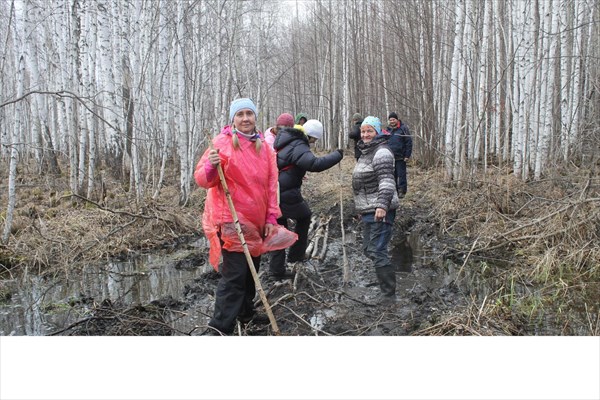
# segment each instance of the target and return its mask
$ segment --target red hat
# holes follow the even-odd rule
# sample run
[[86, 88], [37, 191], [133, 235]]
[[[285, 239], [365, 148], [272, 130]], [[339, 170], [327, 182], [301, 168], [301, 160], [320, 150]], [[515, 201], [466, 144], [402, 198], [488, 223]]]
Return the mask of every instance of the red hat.
[[280, 126], [293, 127], [294, 125], [294, 117], [290, 114], [288, 113], [284, 113], [280, 115], [279, 116], [276, 121], [276, 126]]

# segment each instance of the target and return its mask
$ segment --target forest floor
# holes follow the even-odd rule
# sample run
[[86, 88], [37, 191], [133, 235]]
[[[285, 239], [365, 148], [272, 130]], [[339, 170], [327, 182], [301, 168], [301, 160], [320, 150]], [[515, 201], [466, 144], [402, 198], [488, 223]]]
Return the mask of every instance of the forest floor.
[[[409, 241], [416, 255], [413, 264], [397, 268], [398, 300], [390, 304], [380, 303], [375, 275], [360, 250], [360, 224], [354, 213], [350, 182], [354, 159], [347, 155], [340, 165], [318, 174], [309, 173], [302, 190], [315, 216], [327, 221], [327, 248], [305, 263], [291, 266], [296, 271], [296, 279], [280, 282], [269, 280], [263, 258], [260, 277], [281, 335], [600, 335], [600, 200], [597, 174], [575, 169], [537, 182], [523, 183], [505, 171], [492, 167], [486, 176], [479, 172], [461, 182], [445, 183], [441, 171], [423, 170], [417, 164], [409, 167], [409, 190], [397, 214], [391, 248], [406, 249]], [[4, 283], [17, 281], [24, 274], [56, 276], [84, 266], [113, 259], [128, 260], [145, 253], [168, 253], [175, 248], [191, 248], [186, 268], [198, 268], [205, 263], [207, 250], [188, 245], [201, 236], [200, 217], [206, 191], [195, 187], [187, 204], [180, 207], [176, 176], [170, 177], [159, 198], [135, 206], [126, 187], [116, 182], [105, 182], [106, 196], [89, 200], [71, 195], [65, 176], [42, 176], [24, 168], [17, 190], [17, 204], [10, 242], [0, 247], [0, 302], [11, 300], [11, 286]], [[209, 269], [187, 285], [179, 296], [161, 299], [150, 304], [120, 305], [105, 298], [88, 299], [87, 324], [74, 324], [57, 333], [69, 335], [137, 335], [202, 334], [212, 311], [218, 274]], [[168, 322], [168, 311], [200, 315], [197, 326], [186, 332], [174, 330]], [[273, 326], [250, 323], [237, 329], [238, 335], [273, 335]], [[6, 167], [1, 166], [0, 205], [7, 205]], [[394, 259], [403, 258], [402, 250], [395, 251]], [[347, 281], [343, 279], [345, 268], [349, 272]], [[257, 295], [257, 307], [263, 311]]]

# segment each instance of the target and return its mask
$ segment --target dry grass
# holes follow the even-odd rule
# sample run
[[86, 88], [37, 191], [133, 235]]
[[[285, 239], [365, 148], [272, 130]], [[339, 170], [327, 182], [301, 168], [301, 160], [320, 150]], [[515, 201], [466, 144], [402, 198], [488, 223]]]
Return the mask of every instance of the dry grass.
[[[479, 175], [467, 182], [446, 183], [440, 171], [413, 168], [409, 169], [409, 193], [399, 214], [418, 208], [431, 210], [426, 217], [439, 227], [437, 235], [446, 246], [441, 255], [460, 264], [460, 273], [466, 280], [480, 265], [475, 260], [493, 260], [502, 265], [489, 279], [494, 293], [485, 299], [473, 298], [471, 306], [453, 313], [434, 326], [421, 330], [419, 334], [513, 334], [518, 332], [515, 321], [525, 324], [549, 318], [566, 327], [564, 333], [570, 333], [569, 324], [588, 325], [588, 334], [599, 334], [600, 254], [600, 198], [597, 179], [584, 173], [527, 183], [514, 178], [511, 174], [496, 171], [485, 176]], [[176, 179], [166, 186], [158, 200], [147, 199], [144, 205], [132, 206], [128, 193], [115, 183], [109, 186], [110, 195], [102, 205], [69, 196], [65, 181], [37, 177], [38, 181], [19, 185], [17, 193], [17, 209], [10, 243], [0, 248], [0, 265], [13, 271], [23, 267], [44, 271], [59, 267], [65, 268], [118, 256], [127, 256], [140, 251], [173, 243], [182, 237], [200, 232], [200, 217], [205, 191], [194, 188], [188, 207], [180, 207]], [[341, 164], [319, 174], [308, 174], [302, 191], [316, 213], [339, 210], [340, 197], [344, 203], [345, 214], [352, 214], [351, 173], [355, 160], [348, 154]], [[6, 205], [6, 181], [0, 183], [0, 204]]]
[[485, 302], [478, 306], [477, 301], [473, 300], [466, 309], [451, 313], [445, 316], [442, 321], [429, 327], [416, 331], [412, 335], [418, 336], [422, 335], [435, 336], [483, 336], [516, 335], [522, 333], [521, 330], [510, 317], [502, 312], [496, 305]]
[[[495, 291], [493, 298], [475, 299], [470, 307], [423, 333], [445, 334], [449, 332], [463, 334], [470, 331], [486, 334], [486, 325], [472, 322], [490, 317], [499, 322], [506, 315], [527, 325], [546, 319], [563, 328], [563, 334], [598, 334], [600, 314], [600, 198], [597, 179], [591, 179], [587, 173], [565, 179], [525, 183], [509, 175], [489, 175], [480, 181], [459, 185], [442, 185], [440, 177], [425, 180], [434, 183], [420, 194], [432, 207], [432, 214], [439, 224], [442, 235], [455, 239], [449, 253], [462, 262], [461, 272], [465, 277], [472, 276], [475, 258], [493, 260], [507, 266], [496, 270], [488, 282]], [[587, 320], [588, 332], [577, 332], [569, 327], [585, 325]], [[474, 311], [479, 318], [473, 319]]]
[[[64, 182], [55, 182], [55, 186], [49, 187], [38, 176], [39, 182], [17, 186], [17, 202], [11, 236], [8, 246], [0, 247], [0, 263], [7, 269], [16, 270], [26, 267], [41, 272], [48, 272], [56, 268], [72, 268], [79, 265], [113, 257], [124, 257], [143, 250], [171, 244], [182, 237], [198, 233], [200, 229], [200, 217], [204, 194], [201, 190], [193, 191], [188, 207], [180, 207], [177, 188], [172, 186], [164, 188], [159, 198], [155, 201], [148, 196], [144, 203], [138, 206], [130, 199], [131, 195], [114, 182], [109, 188], [109, 195], [102, 204], [72, 195], [66, 190]], [[6, 191], [1, 188], [0, 203], [6, 204]]]

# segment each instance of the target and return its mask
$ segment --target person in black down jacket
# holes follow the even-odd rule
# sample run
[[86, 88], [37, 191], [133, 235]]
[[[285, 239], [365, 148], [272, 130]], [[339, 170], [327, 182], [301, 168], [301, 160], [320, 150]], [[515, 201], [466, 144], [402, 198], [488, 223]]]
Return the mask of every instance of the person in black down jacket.
[[399, 200], [395, 189], [394, 172], [394, 156], [387, 144], [387, 135], [382, 135], [380, 119], [369, 115], [364, 120], [361, 126], [361, 140], [358, 144], [361, 154], [352, 175], [352, 185], [356, 211], [360, 213], [363, 231], [363, 252], [373, 263], [380, 286], [384, 302], [394, 301], [396, 285], [395, 268], [391, 263], [387, 247], [391, 239], [396, 210], [399, 206]]
[[[315, 157], [310, 148], [310, 144], [315, 142], [323, 136], [323, 126], [318, 120], [310, 119], [302, 126], [302, 130], [297, 126], [293, 128], [283, 128], [279, 130], [274, 143], [274, 148], [277, 153], [277, 165], [279, 172], [280, 207], [283, 215], [276, 221], [287, 228], [287, 218], [292, 219], [296, 221], [295, 231], [298, 235], [298, 240], [289, 248], [287, 258], [288, 262], [295, 262], [304, 260], [307, 244], [309, 227], [312, 213], [310, 208], [301, 193], [301, 186], [306, 172], [320, 172], [328, 169], [339, 163], [343, 157], [343, 150], [339, 149], [323, 157]], [[271, 252], [270, 273], [275, 279], [284, 279], [293, 277], [293, 273], [286, 270], [286, 259], [285, 250]]]
[[363, 121], [363, 117], [359, 113], [355, 113], [352, 117], [352, 125], [351, 129], [349, 133], [349, 138], [354, 140], [355, 144], [354, 149], [354, 155], [356, 160], [358, 160], [361, 154], [360, 150], [358, 148], [358, 144], [361, 139], [361, 134], [360, 129]]

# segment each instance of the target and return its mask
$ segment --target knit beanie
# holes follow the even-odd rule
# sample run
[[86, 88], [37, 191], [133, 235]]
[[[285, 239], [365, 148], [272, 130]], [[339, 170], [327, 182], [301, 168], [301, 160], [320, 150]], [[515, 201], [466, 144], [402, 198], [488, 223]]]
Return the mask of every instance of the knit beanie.
[[366, 125], [370, 125], [371, 126], [376, 130], [377, 134], [377, 135], [381, 135], [381, 123], [379, 119], [379, 118], [372, 116], [367, 116], [363, 121], [361, 125], [361, 127]]
[[363, 120], [363, 118], [361, 114], [359, 113], [354, 113], [352, 117], [352, 121], [359, 121], [359, 122]]
[[276, 126], [294, 127], [294, 118], [291, 114], [287, 113], [283, 113], [277, 118], [276, 122]]
[[305, 121], [307, 122], [303, 125], [306, 135], [317, 139], [318, 140], [322, 138], [323, 134], [323, 127], [322, 123], [315, 119], [310, 119], [312, 120]]
[[235, 114], [239, 111], [243, 109], [250, 109], [257, 117], [257, 109], [255, 105], [250, 98], [241, 98], [233, 101], [230, 106], [229, 118], [230, 122], [233, 121]]
[[305, 118], [303, 119], [308, 120], [308, 118], [306, 114], [302, 113], [298, 113], [295, 118], [295, 123], [299, 125], [300, 119]]
[[388, 119], [395, 118], [395, 119], [399, 119], [397, 114], [395, 112], [391, 112], [388, 117]]

